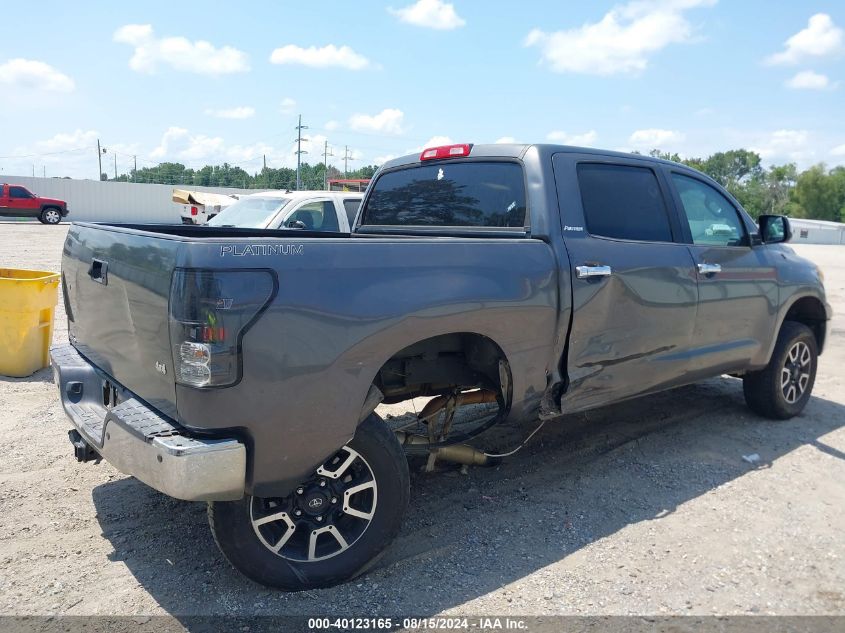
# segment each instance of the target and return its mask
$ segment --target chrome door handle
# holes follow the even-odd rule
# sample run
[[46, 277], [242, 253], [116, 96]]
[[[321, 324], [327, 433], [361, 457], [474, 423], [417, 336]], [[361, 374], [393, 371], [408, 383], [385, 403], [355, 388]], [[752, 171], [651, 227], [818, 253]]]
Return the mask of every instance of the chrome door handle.
[[610, 276], [612, 273], [611, 267], [605, 265], [589, 266], [584, 265], [575, 267], [577, 277], [582, 279], [586, 278], [603, 277]]
[[702, 274], [713, 274], [721, 272], [721, 266], [718, 264], [714, 264], [701, 263], [697, 264], [698, 272]]

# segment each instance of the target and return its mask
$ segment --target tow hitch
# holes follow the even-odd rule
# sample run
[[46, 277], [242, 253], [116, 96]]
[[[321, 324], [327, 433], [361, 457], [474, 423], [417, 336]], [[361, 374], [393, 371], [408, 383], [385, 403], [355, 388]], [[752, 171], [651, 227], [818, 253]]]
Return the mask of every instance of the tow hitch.
[[92, 447], [85, 440], [77, 430], [73, 429], [68, 431], [69, 438], [74, 448], [74, 455], [78, 462], [100, 461], [101, 457], [97, 451]]

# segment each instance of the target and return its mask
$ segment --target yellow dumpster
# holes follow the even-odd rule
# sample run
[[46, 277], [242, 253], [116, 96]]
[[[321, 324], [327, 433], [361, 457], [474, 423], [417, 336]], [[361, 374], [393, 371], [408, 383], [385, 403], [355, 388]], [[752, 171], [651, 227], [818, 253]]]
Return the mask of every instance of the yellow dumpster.
[[0, 375], [19, 377], [29, 376], [36, 371], [49, 365], [49, 352], [53, 331], [54, 311], [57, 300], [57, 292], [60, 274], [42, 271], [7, 269], [0, 268]]

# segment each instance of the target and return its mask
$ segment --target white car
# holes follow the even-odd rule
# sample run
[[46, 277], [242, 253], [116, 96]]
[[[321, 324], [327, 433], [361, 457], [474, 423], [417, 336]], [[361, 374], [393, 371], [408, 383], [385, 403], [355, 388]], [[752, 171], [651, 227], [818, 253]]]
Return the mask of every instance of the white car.
[[307, 191], [268, 191], [240, 197], [239, 201], [228, 207], [206, 224], [210, 226], [221, 226], [245, 228], [290, 229], [349, 233], [364, 194], [355, 192]]

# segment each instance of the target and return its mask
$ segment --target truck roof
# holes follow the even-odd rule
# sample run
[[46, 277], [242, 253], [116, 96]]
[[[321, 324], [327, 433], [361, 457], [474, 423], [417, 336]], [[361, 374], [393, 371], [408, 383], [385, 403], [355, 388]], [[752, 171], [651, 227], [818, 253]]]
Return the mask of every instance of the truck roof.
[[[677, 163], [645, 155], [583, 147], [554, 144], [517, 144], [481, 144], [473, 145], [469, 157], [494, 157], [498, 158], [505, 157], [522, 158], [529, 148], [535, 147], [543, 153], [551, 154], [560, 152], [588, 154], [621, 158], [634, 158], [663, 164], [680, 165]], [[420, 152], [395, 158], [383, 164], [383, 169], [416, 163], [420, 163]]]
[[266, 191], [253, 193], [241, 196], [241, 198], [250, 197], [281, 198], [292, 198], [294, 199], [329, 196], [358, 197], [363, 197], [363, 192], [347, 192], [318, 190], [298, 191], [276, 190], [270, 190]]

